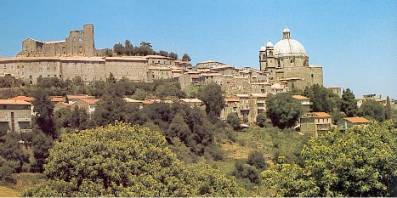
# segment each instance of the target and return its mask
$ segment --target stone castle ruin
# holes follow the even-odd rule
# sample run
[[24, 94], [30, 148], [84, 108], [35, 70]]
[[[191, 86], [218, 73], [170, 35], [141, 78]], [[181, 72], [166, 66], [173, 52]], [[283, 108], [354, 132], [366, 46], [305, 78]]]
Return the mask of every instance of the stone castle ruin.
[[94, 44], [94, 26], [91, 24], [87, 24], [83, 26], [83, 30], [76, 30], [70, 31], [69, 36], [65, 40], [57, 41], [40, 41], [30, 38], [25, 39], [22, 43], [22, 51], [16, 56], [29, 57], [42, 57], [81, 56], [91, 57], [96, 55], [96, 52]]

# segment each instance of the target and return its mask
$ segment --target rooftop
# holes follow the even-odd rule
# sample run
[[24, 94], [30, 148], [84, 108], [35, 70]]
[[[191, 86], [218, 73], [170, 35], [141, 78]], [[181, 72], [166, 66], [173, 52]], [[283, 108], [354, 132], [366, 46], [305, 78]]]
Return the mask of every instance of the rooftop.
[[0, 105], [30, 105], [32, 104], [23, 100], [7, 99], [0, 99]]
[[297, 100], [308, 100], [310, 99], [306, 97], [301, 95], [294, 95], [291, 97]]
[[345, 120], [351, 123], [358, 124], [362, 124], [367, 123], [370, 121], [363, 117], [345, 117], [347, 118], [342, 118]]

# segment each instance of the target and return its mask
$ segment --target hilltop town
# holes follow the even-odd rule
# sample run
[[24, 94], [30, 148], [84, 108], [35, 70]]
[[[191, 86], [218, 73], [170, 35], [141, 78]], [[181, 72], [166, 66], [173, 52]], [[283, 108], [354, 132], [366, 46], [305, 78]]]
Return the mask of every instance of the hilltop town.
[[[393, 140], [397, 121], [397, 105], [394, 99], [373, 94], [357, 98], [349, 88], [324, 87], [323, 66], [312, 64], [303, 44], [297, 40], [289, 28], [281, 29], [280, 40], [273, 44], [270, 40], [258, 48], [258, 68], [234, 66], [215, 60], [202, 61], [192, 66], [190, 55], [186, 54], [179, 60], [177, 53], [153, 50], [150, 43], [142, 42], [140, 46], [134, 46], [127, 40], [124, 45], [117, 42], [113, 48], [95, 49], [94, 24], [85, 24], [81, 30], [72, 30], [63, 41], [44, 41], [28, 38], [22, 41], [22, 50], [14, 57], [0, 57], [0, 151], [1, 181], [9, 186], [11, 182], [17, 186], [21, 179], [35, 178], [34, 186], [22, 187], [24, 195], [29, 196], [356, 196], [389, 195], [392, 178], [382, 179], [393, 172], [397, 154], [391, 154], [397, 145]], [[367, 171], [359, 164], [366, 160], [380, 178], [370, 178], [379, 183], [370, 186], [371, 191], [363, 189], [347, 192], [352, 186], [339, 187], [341, 182], [350, 183], [347, 173], [356, 179], [368, 177], [350, 172], [340, 167], [359, 169], [363, 174]], [[346, 162], [345, 156], [361, 162]], [[337, 178], [338, 182], [328, 181], [323, 177]], [[331, 156], [332, 160], [326, 159], [322, 156]], [[356, 159], [357, 154], [363, 158]]]

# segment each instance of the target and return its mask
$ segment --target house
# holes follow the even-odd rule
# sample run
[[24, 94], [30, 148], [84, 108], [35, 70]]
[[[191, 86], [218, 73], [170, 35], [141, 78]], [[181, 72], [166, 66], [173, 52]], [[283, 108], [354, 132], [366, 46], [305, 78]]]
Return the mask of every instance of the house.
[[312, 103], [309, 98], [306, 97], [301, 95], [293, 95], [292, 98], [300, 102], [302, 108], [302, 112], [305, 113], [306, 113], [310, 112]]
[[142, 109], [143, 107], [144, 101], [142, 100], [138, 100], [126, 97], [122, 98], [124, 99], [124, 101], [130, 104], [134, 104], [138, 106], [139, 109]]
[[328, 113], [324, 112], [311, 112], [304, 114], [305, 115], [300, 118], [300, 131], [305, 134], [312, 136], [316, 138], [321, 134], [331, 129], [332, 122], [332, 118], [331, 117]]
[[347, 118], [343, 118], [341, 122], [339, 124], [339, 129], [341, 130], [345, 130], [354, 126], [366, 126], [369, 122], [369, 120], [363, 117], [345, 117]]
[[187, 104], [192, 108], [200, 108], [205, 109], [203, 108], [204, 104], [203, 101], [197, 98], [183, 98], [185, 99], [180, 99], [181, 102]]
[[80, 98], [82, 99], [78, 99], [73, 105], [85, 110], [89, 116], [91, 119], [91, 117], [94, 112], [96, 108], [97, 103], [99, 100], [100, 99], [90, 98]]
[[9, 133], [10, 132], [18, 133], [31, 132], [32, 130], [31, 124], [32, 122], [32, 104], [23, 100], [5, 99], [0, 99], [0, 131]]

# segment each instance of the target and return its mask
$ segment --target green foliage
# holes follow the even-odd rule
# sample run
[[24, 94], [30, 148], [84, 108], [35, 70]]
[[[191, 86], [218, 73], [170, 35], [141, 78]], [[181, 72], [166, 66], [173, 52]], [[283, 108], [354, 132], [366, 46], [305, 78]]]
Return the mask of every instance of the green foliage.
[[173, 140], [171, 139], [177, 138], [175, 139], [180, 139], [186, 142], [187, 138], [191, 132], [188, 125], [185, 123], [184, 119], [180, 113], [177, 113], [172, 120], [171, 124], [170, 124], [168, 129], [166, 133], [167, 138]]
[[107, 92], [98, 102], [96, 108], [93, 115], [93, 119], [97, 125], [101, 126], [116, 122], [117, 121], [124, 121], [125, 117], [124, 111], [125, 112], [126, 103], [121, 96], [113, 92]]
[[391, 123], [373, 123], [366, 127], [353, 127], [344, 132], [336, 130], [330, 132], [316, 139], [312, 139], [302, 151], [302, 156], [304, 160], [302, 168], [296, 165], [278, 165], [276, 169], [265, 170], [262, 174], [264, 180], [264, 184], [276, 191], [278, 196], [368, 196], [387, 196], [392, 186], [392, 178], [397, 175], [396, 167], [397, 159], [397, 131], [391, 127]]
[[381, 122], [385, 120], [385, 109], [383, 105], [378, 102], [374, 100], [368, 99], [369, 100], [364, 100], [364, 101], [360, 107], [359, 111], [361, 116], [362, 116], [377, 120], [377, 121]]
[[260, 176], [264, 179], [262, 183], [265, 188], [269, 189], [274, 193], [269, 196], [294, 197], [310, 197], [319, 196], [320, 189], [316, 186], [314, 181], [309, 177], [304, 169], [297, 165], [293, 164], [277, 164], [277, 165], [269, 169], [262, 172]]
[[156, 96], [161, 97], [159, 98], [164, 98], [168, 96], [174, 96], [172, 97], [182, 98], [186, 97], [185, 93], [181, 91], [181, 89], [179, 83], [175, 82], [177, 83], [171, 83], [163, 85], [161, 85], [157, 86], [156, 91], [155, 89]]
[[56, 138], [58, 135], [55, 129], [55, 123], [53, 119], [53, 116], [54, 106], [51, 102], [46, 91], [39, 89], [38, 89], [34, 92], [33, 96], [35, 100], [32, 103], [34, 107], [33, 110], [35, 113], [35, 121], [41, 130], [48, 135], [53, 136], [51, 137]]
[[268, 98], [266, 102], [267, 110], [267, 114], [268, 116], [271, 120], [274, 126], [276, 126], [282, 129], [285, 128], [293, 127], [295, 125], [299, 118], [301, 113], [301, 107], [299, 102], [293, 99], [289, 93], [280, 93], [269, 97]]
[[256, 167], [258, 169], [262, 170], [266, 168], [266, 162], [264, 156], [263, 158], [263, 153], [259, 151], [254, 151], [250, 153], [248, 157], [247, 163], [251, 165]]
[[52, 138], [47, 136], [43, 133], [40, 131], [33, 131], [34, 135], [32, 141], [32, 147], [33, 153], [35, 160], [34, 164], [32, 166], [32, 171], [35, 172], [40, 172], [44, 171], [43, 166], [47, 157], [48, 157], [48, 152], [49, 150], [52, 146], [53, 142]]
[[0, 181], [3, 181], [8, 179], [9, 177], [10, 179], [11, 174], [15, 172], [15, 171], [18, 167], [18, 162], [10, 160], [7, 160], [2, 157], [0, 157]]
[[259, 113], [257, 116], [256, 120], [256, 124], [260, 127], [263, 127], [261, 128], [265, 127], [266, 121], [266, 114], [264, 113]]
[[312, 110], [316, 112], [330, 112], [334, 109], [339, 109], [340, 105], [340, 98], [335, 94], [331, 91], [322, 86], [316, 84], [309, 87], [306, 87], [304, 91], [304, 95], [309, 98], [312, 103]]
[[29, 162], [28, 154], [27, 154], [25, 150], [22, 149], [22, 145], [18, 142], [20, 140], [19, 139], [17, 135], [18, 134], [10, 133], [5, 136], [5, 140], [4, 142], [0, 144], [0, 156], [6, 160], [9, 161], [13, 161], [17, 163], [16, 169], [17, 173], [21, 171], [24, 164]]
[[231, 113], [229, 113], [227, 117], [227, 122], [234, 130], [238, 130], [240, 128], [240, 124], [241, 124], [240, 120], [237, 114], [238, 113], [233, 112]]
[[201, 88], [198, 93], [198, 97], [203, 101], [206, 106], [206, 111], [209, 116], [211, 120], [216, 120], [219, 116], [221, 112], [225, 105], [224, 97], [222, 95], [222, 91], [220, 85], [219, 85], [215, 83], [211, 83]]
[[353, 93], [350, 89], [347, 89], [343, 91], [341, 103], [341, 111], [342, 111], [348, 116], [346, 117], [351, 117], [356, 116], [356, 115], [358, 111], [357, 102]]
[[50, 181], [26, 192], [24, 196], [240, 196], [242, 191], [234, 181], [223, 175], [218, 171], [204, 165], [187, 166], [176, 159], [175, 155], [167, 148], [166, 140], [161, 133], [144, 128], [122, 124], [118, 124], [94, 129], [87, 130], [81, 133], [71, 133], [60, 136], [61, 141], [56, 143], [50, 151], [48, 162], [45, 166], [45, 173]]
[[182, 61], [185, 61], [190, 62], [191, 60], [191, 59], [189, 55], [185, 53], [182, 57]]
[[14, 77], [10, 75], [6, 75], [1, 77], [0, 78], [0, 88], [9, 88], [22, 86], [24, 84], [22, 80], [18, 79], [17, 79]]
[[248, 164], [246, 164], [240, 161], [237, 161], [235, 164], [235, 168], [232, 174], [233, 175], [237, 178], [239, 179], [243, 179], [247, 180], [252, 183], [256, 184], [260, 184], [261, 180], [260, 172], [254, 167], [256, 166], [252, 166]]

